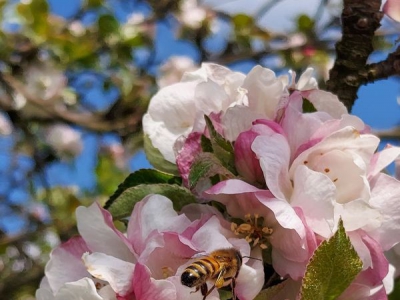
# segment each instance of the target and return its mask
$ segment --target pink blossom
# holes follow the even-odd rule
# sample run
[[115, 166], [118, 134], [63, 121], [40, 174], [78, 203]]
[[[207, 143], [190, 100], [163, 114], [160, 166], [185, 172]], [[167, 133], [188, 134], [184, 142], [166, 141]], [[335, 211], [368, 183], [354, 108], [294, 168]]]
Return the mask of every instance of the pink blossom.
[[[245, 226], [239, 224], [236, 230], [238, 234], [245, 236], [248, 241], [255, 247], [266, 248], [272, 246], [272, 263], [275, 270], [282, 276], [289, 275], [291, 278], [298, 279], [304, 274], [305, 268], [311, 255], [316, 247], [316, 242], [314, 236], [308, 229], [306, 225], [287, 201], [276, 198], [268, 191], [259, 189], [244, 182], [237, 180], [230, 180], [221, 182], [205, 192], [211, 198], [220, 202], [225, 205], [228, 213], [233, 217], [245, 220]], [[258, 221], [263, 221], [259, 225]]]
[[[132, 213], [127, 229], [126, 236], [114, 227], [110, 214], [95, 203], [88, 208], [80, 207], [77, 211], [77, 220], [80, 237], [73, 238], [53, 251], [45, 272], [45, 277], [40, 288], [37, 292], [37, 299], [67, 299], [65, 295], [69, 295], [71, 300], [83, 295], [90, 295], [91, 299], [183, 299], [202, 299], [201, 293], [191, 293], [191, 289], [180, 284], [180, 276], [187, 265], [191, 263], [190, 257], [199, 254], [206, 254], [218, 248], [237, 247], [245, 256], [260, 257], [260, 253], [254, 252], [250, 253], [250, 247], [245, 240], [239, 238], [230, 230], [230, 226], [214, 208], [196, 204], [185, 207], [180, 215], [174, 211], [170, 200], [162, 196], [152, 195], [137, 203]], [[236, 292], [240, 299], [252, 299], [259, 293], [264, 281], [262, 262], [245, 258], [237, 279]], [[216, 290], [210, 294], [209, 299], [220, 299]]]
[[383, 7], [383, 12], [395, 21], [400, 22], [400, 1], [398, 0], [387, 0]]

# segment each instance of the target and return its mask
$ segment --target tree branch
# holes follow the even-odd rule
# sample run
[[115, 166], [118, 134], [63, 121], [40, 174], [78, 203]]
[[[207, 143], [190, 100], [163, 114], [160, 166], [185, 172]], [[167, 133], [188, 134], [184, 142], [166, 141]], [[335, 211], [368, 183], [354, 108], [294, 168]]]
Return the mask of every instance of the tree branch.
[[39, 108], [44, 112], [48, 114], [50, 118], [68, 123], [77, 125], [92, 131], [101, 132], [122, 132], [125, 134], [128, 132], [137, 132], [140, 128], [140, 124], [143, 112], [138, 106], [132, 114], [117, 119], [113, 118], [112, 119], [105, 113], [97, 113], [99, 114], [84, 112], [77, 112], [69, 110], [65, 106], [60, 106], [32, 95], [27, 91], [22, 83], [12, 76], [7, 74], [3, 74], [3, 79], [14, 89], [21, 93], [26, 98], [28, 102]]
[[367, 65], [364, 71], [360, 72], [360, 74], [363, 78], [363, 84], [371, 83], [377, 80], [386, 79], [391, 76], [396, 75], [400, 75], [400, 45], [394, 52], [390, 53], [386, 59], [377, 63], [372, 63], [374, 64]]
[[365, 69], [367, 60], [373, 49], [372, 41], [376, 30], [380, 27], [380, 21], [384, 14], [380, 12], [381, 0], [344, 0], [344, 6], [341, 17], [342, 23], [342, 40], [336, 44], [336, 52], [337, 56], [334, 66], [330, 72], [330, 78], [327, 82], [327, 89], [336, 94], [339, 98], [346, 106], [350, 111], [357, 97], [357, 92], [361, 84], [365, 83], [362, 78], [359, 72]]

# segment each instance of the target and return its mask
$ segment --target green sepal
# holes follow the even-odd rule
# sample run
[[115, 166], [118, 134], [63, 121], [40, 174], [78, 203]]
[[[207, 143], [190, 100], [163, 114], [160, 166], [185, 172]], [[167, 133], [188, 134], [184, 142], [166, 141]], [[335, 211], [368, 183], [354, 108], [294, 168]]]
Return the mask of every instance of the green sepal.
[[211, 145], [213, 152], [218, 160], [220, 160], [223, 166], [228, 169], [231, 173], [236, 174], [235, 163], [234, 151], [232, 143], [227, 140], [221, 135], [216, 131], [211, 120], [208, 116], [205, 116], [206, 125], [209, 132]]
[[189, 188], [194, 189], [200, 180], [210, 178], [216, 175], [220, 175], [223, 179], [233, 178], [236, 176], [227, 169], [222, 164], [213, 153], [204, 152], [199, 154], [198, 154], [196, 158], [191, 167], [189, 175]]

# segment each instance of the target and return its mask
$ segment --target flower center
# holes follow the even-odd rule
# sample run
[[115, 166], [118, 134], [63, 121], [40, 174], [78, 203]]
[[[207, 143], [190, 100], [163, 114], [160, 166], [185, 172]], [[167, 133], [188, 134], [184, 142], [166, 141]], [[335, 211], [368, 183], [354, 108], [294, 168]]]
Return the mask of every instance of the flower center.
[[264, 226], [264, 218], [259, 216], [258, 214], [251, 215], [246, 213], [245, 218], [243, 223], [239, 223], [231, 222], [231, 230], [237, 235], [243, 236], [246, 240], [252, 247], [256, 247], [257, 245], [262, 249], [268, 248], [269, 242], [269, 238], [273, 232], [273, 229], [266, 226]]

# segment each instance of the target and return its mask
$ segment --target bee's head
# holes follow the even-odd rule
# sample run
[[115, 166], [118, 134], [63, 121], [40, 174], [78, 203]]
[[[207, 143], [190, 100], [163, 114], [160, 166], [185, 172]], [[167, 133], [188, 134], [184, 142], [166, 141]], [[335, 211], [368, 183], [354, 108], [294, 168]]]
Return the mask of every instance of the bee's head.
[[201, 277], [196, 274], [193, 273], [188, 271], [186, 271], [182, 273], [181, 278], [181, 282], [183, 285], [188, 287], [192, 287], [196, 286], [200, 284], [202, 280]]

